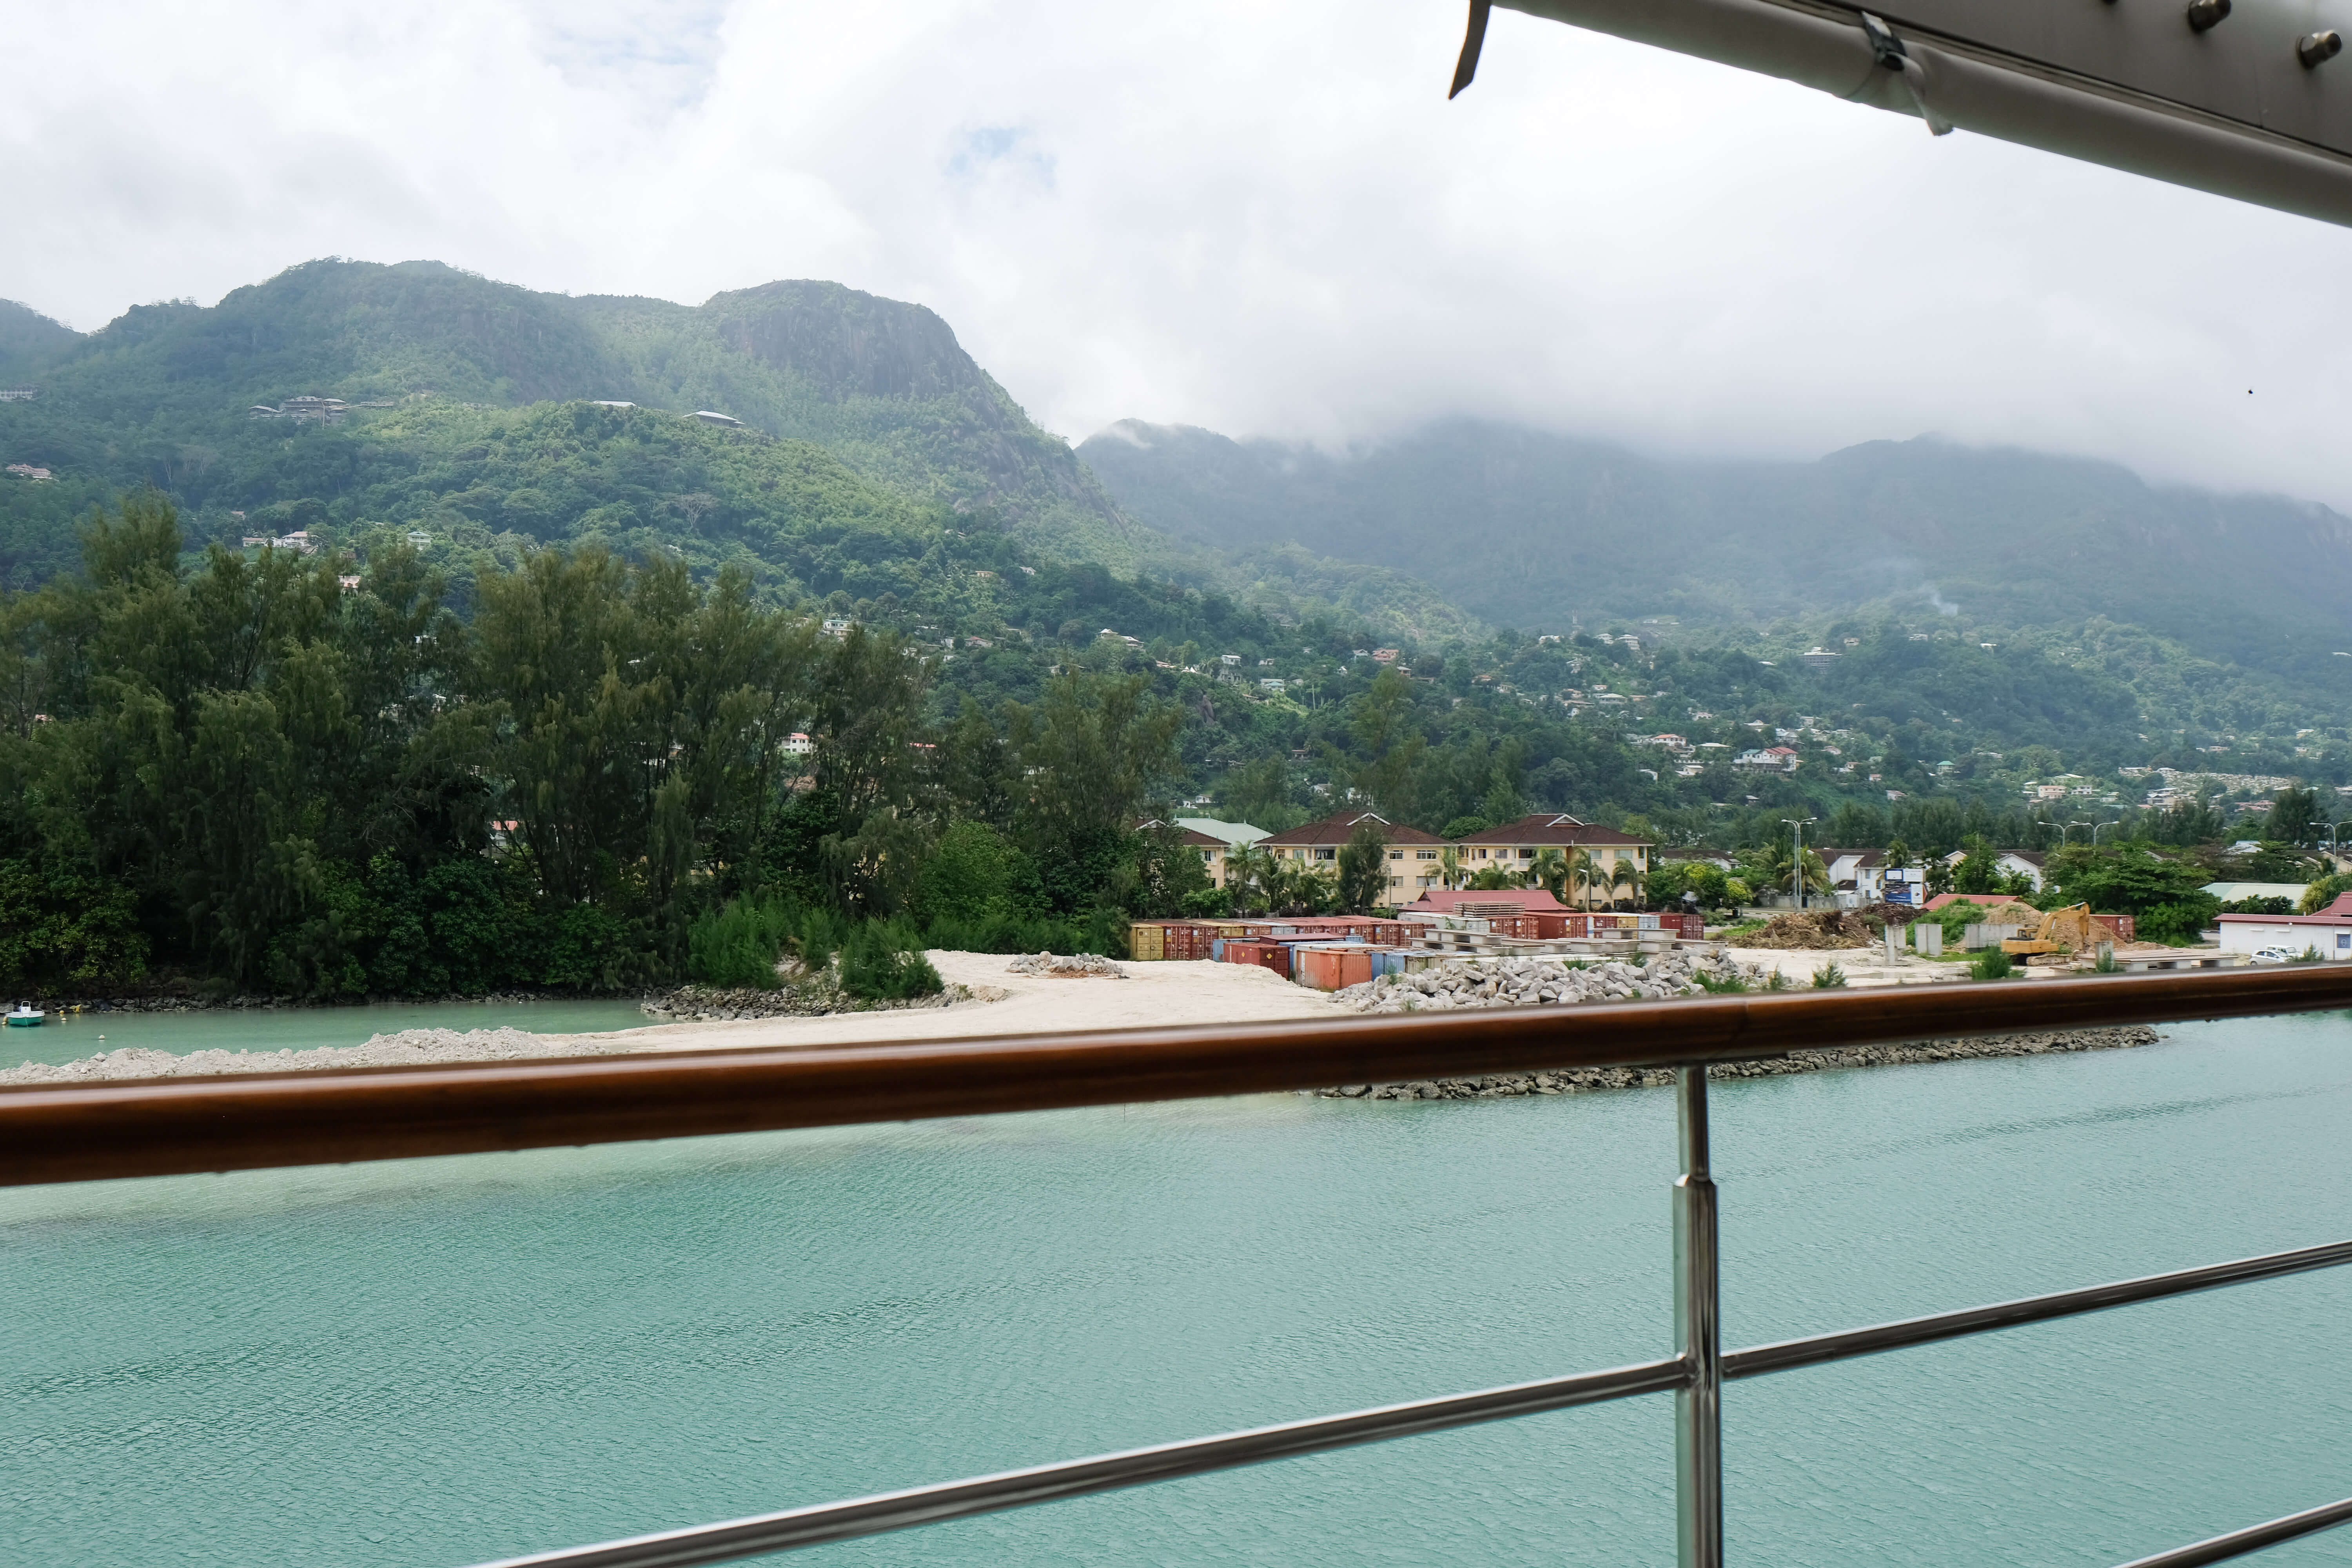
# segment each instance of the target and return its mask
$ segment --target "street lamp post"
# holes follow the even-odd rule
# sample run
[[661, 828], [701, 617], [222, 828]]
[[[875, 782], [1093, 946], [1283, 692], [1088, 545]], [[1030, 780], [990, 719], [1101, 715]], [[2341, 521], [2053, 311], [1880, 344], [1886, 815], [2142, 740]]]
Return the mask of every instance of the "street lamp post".
[[1797, 910], [1801, 913], [1805, 908], [1805, 877], [1802, 863], [1801, 826], [1810, 819], [1781, 819], [1784, 825], [1792, 826], [1792, 875], [1796, 893]]
[[2097, 842], [2097, 833], [2106, 826], [2119, 826], [2121, 819], [2116, 819], [2108, 822], [2095, 825], [2093, 829], [2092, 846], [2095, 848]]

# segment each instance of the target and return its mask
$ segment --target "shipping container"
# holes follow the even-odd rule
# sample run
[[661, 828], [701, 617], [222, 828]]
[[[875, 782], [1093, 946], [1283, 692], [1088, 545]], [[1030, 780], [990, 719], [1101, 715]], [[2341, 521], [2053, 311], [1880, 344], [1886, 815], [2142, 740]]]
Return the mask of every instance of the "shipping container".
[[1139, 962], [1160, 961], [1164, 955], [1163, 928], [1154, 921], [1135, 921], [1130, 924], [1129, 947], [1129, 959]]

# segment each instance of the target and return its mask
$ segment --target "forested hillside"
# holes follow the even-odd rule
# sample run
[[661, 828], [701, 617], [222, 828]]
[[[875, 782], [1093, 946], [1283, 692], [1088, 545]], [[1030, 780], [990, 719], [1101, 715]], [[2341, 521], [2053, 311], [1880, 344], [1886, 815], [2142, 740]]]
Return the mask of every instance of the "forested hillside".
[[1395, 568], [1425, 581], [1470, 611], [1505, 624], [1549, 632], [1672, 616], [1691, 626], [1750, 627], [1787, 618], [1898, 610], [1925, 626], [1943, 616], [1980, 642], [2102, 622], [2136, 629], [2189, 659], [2228, 667], [2315, 709], [2352, 700], [2352, 521], [2325, 508], [2284, 500], [2152, 487], [2115, 465], [2011, 450], [1979, 450], [1933, 440], [1870, 443], [1806, 464], [1660, 459], [1570, 437], [1463, 419], [1336, 456], [1268, 442], [1238, 443], [1204, 430], [1123, 423], [1088, 439], [1079, 450], [1129, 512], [1152, 526], [1213, 544], [1277, 538], [1333, 557]]
[[[880, 510], [931, 528], [1003, 533], [1053, 563], [1093, 563], [1236, 592], [1328, 603], [1406, 630], [1459, 631], [1465, 618], [1428, 589], [1377, 565], [1337, 563], [1263, 541], [1231, 555], [1176, 542], [1126, 521], [1065, 443], [1036, 427], [929, 310], [822, 282], [781, 282], [718, 296], [698, 308], [653, 300], [545, 295], [422, 261], [392, 266], [324, 260], [298, 267], [205, 309], [183, 302], [140, 307], [86, 337], [17, 307], [0, 307], [0, 350], [39, 391], [34, 401], [0, 404], [0, 455], [52, 471], [50, 481], [0, 480], [0, 584], [34, 587], [76, 563], [75, 527], [94, 507], [145, 485], [173, 495], [195, 537], [229, 540], [259, 527], [418, 525], [478, 544], [507, 532], [517, 544], [596, 535], [638, 549], [660, 542], [700, 562], [730, 552], [764, 582], [791, 585], [803, 557], [761, 555], [763, 542], [814, 525], [835, 496], [853, 533]], [[733, 449], [679, 416], [707, 408], [743, 422], [740, 439], [782, 441], [806, 481], [704, 458]], [[331, 396], [356, 405], [338, 426], [249, 416], [290, 396]], [[642, 416], [594, 425], [537, 406], [555, 402], [639, 405]], [[525, 461], [517, 446], [567, 422], [565, 434]], [[855, 540], [835, 542], [835, 563], [871, 566]]]
[[297, 395], [506, 407], [544, 401], [619, 400], [684, 412], [715, 408], [768, 434], [824, 443], [858, 473], [911, 500], [993, 508], [1036, 541], [1119, 566], [1135, 563], [1134, 535], [1065, 444], [1035, 428], [930, 311], [824, 283], [785, 282], [719, 296], [698, 309], [652, 300], [559, 297], [493, 282], [435, 263], [375, 264], [323, 260], [229, 294], [211, 309], [176, 302], [136, 308], [99, 331], [62, 342], [32, 331], [16, 372], [42, 387], [35, 402], [0, 406], [0, 444], [15, 460], [114, 483], [235, 489], [256, 441], [285, 430], [247, 431], [247, 408]]
[[[1461, 424], [1341, 459], [1128, 426], [1085, 448], [1142, 521], [1130, 522], [1068, 448], [1031, 424], [929, 312], [826, 284], [779, 283], [689, 306], [533, 294], [428, 264], [313, 263], [205, 308], [157, 304], [82, 336], [24, 310], [0, 310], [0, 351], [37, 396], [0, 404], [0, 456], [49, 472], [0, 478], [0, 976], [55, 989], [141, 970], [331, 994], [636, 982], [693, 973], [710, 921], [807, 919], [892, 923], [888, 942], [1110, 943], [1124, 915], [1198, 907], [1177, 858], [1132, 820], [1188, 806], [1277, 829], [1354, 803], [1435, 833], [1559, 809], [1678, 844], [1769, 847], [1799, 815], [1858, 842], [2042, 847], [2081, 826], [2205, 844], [2284, 820], [2307, 844], [2352, 771], [2332, 603], [2341, 521], [2315, 509], [2158, 491], [2102, 466], [1910, 443], [1800, 466], [1664, 464], [1563, 439]], [[303, 396], [344, 400], [331, 419], [279, 413]]]

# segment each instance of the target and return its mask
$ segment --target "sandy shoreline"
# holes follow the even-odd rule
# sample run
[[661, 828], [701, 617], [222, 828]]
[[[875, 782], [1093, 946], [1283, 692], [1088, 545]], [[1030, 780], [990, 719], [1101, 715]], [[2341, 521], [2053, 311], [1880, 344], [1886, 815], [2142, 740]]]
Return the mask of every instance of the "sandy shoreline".
[[593, 1033], [536, 1036], [509, 1028], [474, 1031], [410, 1030], [357, 1046], [278, 1051], [204, 1051], [180, 1056], [152, 1050], [126, 1049], [58, 1065], [34, 1064], [0, 1072], [0, 1086], [91, 1081], [640, 1053], [831, 1046], [1198, 1024], [1240, 1023], [1343, 1016], [1325, 994], [1290, 983], [1261, 967], [1203, 962], [1126, 964], [1127, 978], [1059, 979], [1007, 973], [1014, 955], [934, 951], [929, 956], [946, 983], [986, 990], [993, 998], [953, 1005], [725, 1021], [668, 1022]]
[[[200, 1051], [179, 1056], [150, 1049], [124, 1049], [60, 1065], [30, 1065], [0, 1072], [0, 1086], [625, 1054], [836, 1046], [1176, 1026], [1253, 1023], [1364, 1016], [1261, 967], [1202, 961], [1127, 963], [1125, 978], [1059, 978], [1009, 973], [1012, 955], [934, 951], [929, 956], [946, 982], [984, 992], [985, 997], [946, 1006], [721, 1021], [674, 1021], [593, 1033], [533, 1036], [509, 1027], [461, 1034], [447, 1030], [409, 1030], [356, 1046], [276, 1051]], [[1812, 970], [1833, 960], [1859, 984], [1942, 983], [1965, 977], [1965, 969], [1911, 957], [1886, 970], [1879, 949], [1823, 952], [1733, 949], [1731, 958], [1784, 971], [1794, 989], [1809, 987]]]

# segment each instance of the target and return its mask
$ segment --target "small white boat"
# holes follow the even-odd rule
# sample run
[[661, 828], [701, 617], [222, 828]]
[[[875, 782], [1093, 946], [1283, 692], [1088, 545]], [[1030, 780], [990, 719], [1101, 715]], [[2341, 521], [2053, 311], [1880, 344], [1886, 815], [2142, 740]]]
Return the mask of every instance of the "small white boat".
[[26, 1004], [20, 1004], [5, 1015], [6, 1026], [12, 1027], [38, 1026], [44, 1023], [46, 1016], [43, 1012]]

